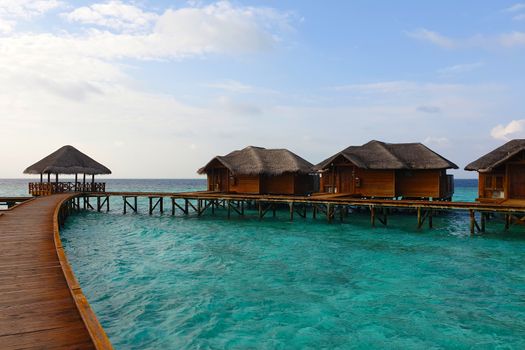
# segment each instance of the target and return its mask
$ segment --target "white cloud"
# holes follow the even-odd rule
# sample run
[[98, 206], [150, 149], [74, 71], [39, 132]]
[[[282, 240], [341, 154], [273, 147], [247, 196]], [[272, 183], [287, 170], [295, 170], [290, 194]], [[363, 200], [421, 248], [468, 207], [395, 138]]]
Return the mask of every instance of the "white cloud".
[[501, 46], [509, 48], [514, 47], [521, 46], [525, 46], [525, 32], [520, 32], [516, 31], [514, 32], [508, 33], [500, 35], [497, 41]]
[[72, 22], [77, 22], [82, 24], [95, 25], [112, 29], [119, 31], [134, 31], [147, 29], [158, 17], [157, 13], [147, 12], [136, 6], [123, 3], [122, 1], [117, 0], [113, 0], [106, 3], [99, 3], [78, 8], [69, 13], [63, 14], [66, 19]]
[[452, 39], [436, 32], [423, 28], [421, 28], [414, 31], [406, 33], [407, 35], [413, 38], [429, 42], [443, 48], [451, 49], [456, 47], [457, 43]]
[[525, 46], [525, 32], [517, 31], [490, 36], [478, 34], [465, 38], [454, 38], [445, 36], [437, 32], [424, 29], [418, 29], [417, 31], [407, 32], [407, 36], [423, 41], [428, 42], [437, 46], [448, 49], [471, 48], [482, 48], [486, 49], [499, 48], [509, 48]]
[[56, 0], [0, 0], [0, 33], [6, 34], [12, 32], [16, 26], [16, 22], [20, 20], [29, 20], [61, 6], [63, 2]]
[[440, 107], [436, 106], [422, 105], [423, 106], [419, 106], [415, 109], [418, 111], [426, 113], [435, 114], [441, 113], [441, 111], [442, 111]]
[[433, 137], [429, 136], [428, 138], [427, 136], [423, 142], [425, 145], [430, 146], [445, 147], [450, 145], [450, 140], [446, 137]]
[[503, 10], [506, 12], [518, 12], [525, 9], [525, 3], [517, 3]]
[[248, 93], [254, 91], [255, 89], [253, 86], [244, 84], [238, 81], [232, 80], [227, 80], [225, 81], [219, 82], [209, 83], [205, 85], [206, 87], [238, 93]]
[[508, 140], [515, 138], [525, 137], [525, 119], [521, 119], [519, 120], [513, 120], [506, 125], [500, 124], [495, 127], [491, 130], [491, 136], [496, 139], [509, 141]]
[[476, 63], [459, 64], [446, 67], [443, 68], [438, 70], [438, 73], [442, 75], [450, 76], [473, 71], [480, 68], [484, 65], [482, 62], [474, 62]]
[[[244, 117], [264, 113], [258, 106], [235, 98], [225, 97], [191, 105], [169, 95], [144, 91], [120, 59], [153, 59], [166, 60], [215, 54], [233, 56], [271, 50], [278, 44], [287, 29], [288, 15], [269, 8], [235, 6], [226, 1], [209, 5], [166, 10], [155, 19], [149, 29], [142, 31], [131, 31], [124, 28], [123, 32], [89, 29], [79, 35], [61, 31], [53, 33], [14, 33], [0, 38], [0, 149], [19, 141], [20, 134], [33, 140], [17, 149], [19, 157], [13, 158], [12, 169], [4, 170], [3, 176], [15, 176], [33, 160], [36, 144], [45, 144], [49, 153], [63, 144], [90, 145], [90, 154], [111, 166], [116, 176], [151, 176], [151, 171], [135, 169], [137, 158], [147, 168], [169, 177], [194, 176], [194, 172], [209, 155], [210, 148], [217, 151], [216, 138], [224, 139], [225, 151], [239, 141], [231, 135], [248, 135], [254, 124]], [[157, 158], [150, 156], [150, 146], [174, 161], [159, 164]], [[229, 87], [234, 90], [251, 88], [229, 81]], [[172, 152], [176, 149], [185, 149], [184, 153]], [[115, 151], [107, 152], [108, 147]]]

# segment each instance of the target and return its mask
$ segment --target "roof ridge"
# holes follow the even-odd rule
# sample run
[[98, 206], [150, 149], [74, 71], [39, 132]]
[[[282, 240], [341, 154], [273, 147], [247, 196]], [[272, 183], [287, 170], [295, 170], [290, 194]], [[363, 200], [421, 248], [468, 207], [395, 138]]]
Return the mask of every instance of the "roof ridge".
[[[395, 159], [400, 163], [404, 166], [403, 167], [409, 168], [409, 164], [408, 164], [397, 156], [390, 148], [385, 145], [388, 145], [384, 142], [376, 140], [374, 140], [370, 142], [374, 142], [380, 145], [381, 149], [382, 148]], [[389, 144], [393, 144], [395, 143], [391, 143]]]

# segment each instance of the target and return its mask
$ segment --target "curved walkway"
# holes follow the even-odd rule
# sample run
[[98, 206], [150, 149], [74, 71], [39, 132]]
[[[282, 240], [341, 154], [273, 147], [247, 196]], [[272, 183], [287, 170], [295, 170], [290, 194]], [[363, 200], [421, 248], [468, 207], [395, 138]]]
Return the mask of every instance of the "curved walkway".
[[87, 327], [89, 322], [85, 323], [79, 310], [79, 302], [85, 302], [85, 299], [75, 301], [65, 276], [59, 258], [54, 240], [57, 207], [72, 195], [54, 195], [40, 198], [22, 204], [0, 216], [0, 349], [90, 349], [103, 348], [91, 337]]

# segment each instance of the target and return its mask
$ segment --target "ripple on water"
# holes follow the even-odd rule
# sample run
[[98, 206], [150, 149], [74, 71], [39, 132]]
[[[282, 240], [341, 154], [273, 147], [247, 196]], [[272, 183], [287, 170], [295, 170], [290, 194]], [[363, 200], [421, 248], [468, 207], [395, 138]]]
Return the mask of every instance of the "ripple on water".
[[414, 216], [392, 216], [389, 227], [371, 229], [366, 214], [352, 214], [346, 223], [327, 224], [324, 220], [297, 220], [290, 224], [285, 218], [260, 220], [217, 217], [192, 218], [110, 214], [82, 213], [71, 217], [62, 233], [68, 256], [84, 291], [116, 348], [239, 348], [276, 349], [303, 348], [496, 348], [525, 348], [525, 275], [523, 265], [525, 254], [525, 235], [521, 233], [493, 234], [473, 239], [466, 235], [467, 219], [464, 215], [450, 214], [435, 218], [435, 230], [414, 231]]

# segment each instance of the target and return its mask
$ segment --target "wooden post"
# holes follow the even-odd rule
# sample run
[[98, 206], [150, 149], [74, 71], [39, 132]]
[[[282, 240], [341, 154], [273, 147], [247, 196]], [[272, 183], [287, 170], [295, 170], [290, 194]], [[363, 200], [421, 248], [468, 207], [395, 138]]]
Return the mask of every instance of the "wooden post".
[[326, 206], [326, 214], [328, 222], [331, 222], [332, 220], [332, 207], [330, 203], [327, 203]]
[[274, 203], [272, 203], [272, 215], [274, 219], [276, 216], [276, 204]]
[[245, 205], [244, 200], [241, 200], [241, 215], [244, 216], [244, 209]]
[[429, 210], [428, 219], [428, 223], [429, 225], [428, 224], [429, 229], [432, 229], [433, 227], [433, 210], [431, 209]]
[[153, 212], [152, 205], [152, 197], [147, 198], [149, 199], [149, 215], [152, 215], [152, 210]]
[[58, 173], [55, 174], [55, 180], [57, 181], [55, 181], [58, 185]]
[[509, 230], [510, 224], [510, 214], [505, 214], [505, 231]]
[[40, 173], [40, 183], [43, 183], [43, 173]]
[[342, 223], [343, 219], [343, 206], [341, 205], [338, 206], [340, 217], [340, 220]]
[[189, 199], [185, 198], [185, 214], [188, 215], [189, 215], [189, 207], [188, 200]]
[[473, 235], [474, 235], [475, 231], [475, 214], [474, 210], [470, 209], [469, 211], [470, 219], [470, 234]]
[[294, 204], [293, 202], [289, 202], [290, 217], [290, 221], [293, 221], [294, 215]]
[[421, 207], [418, 207], [417, 210], [417, 225], [418, 229], [420, 229], [422, 225], [422, 218], [421, 211]]
[[315, 219], [316, 219], [317, 213], [317, 207], [314, 203], [312, 210], [312, 218]]
[[201, 215], [202, 201], [203, 200], [199, 199], [197, 201], [197, 208], [198, 216], [200, 216]]
[[259, 219], [262, 219], [262, 214], [263, 210], [262, 209], [262, 205], [261, 201], [258, 201], [258, 211]]
[[75, 173], [75, 181], [74, 188], [75, 192], [78, 191], [78, 184], [77, 186], [78, 180], [78, 175], [79, 174]]
[[374, 206], [370, 206], [371, 218], [371, 223], [372, 227], [375, 227], [375, 208]]
[[172, 204], [172, 208], [171, 215], [174, 216], [175, 214], [175, 198], [171, 197]]
[[231, 215], [231, 205], [230, 200], [226, 200], [227, 204], [227, 218], [230, 219]]
[[50, 178], [50, 174], [48, 171], [47, 176], [47, 182], [50, 183], [51, 182]]
[[484, 233], [486, 229], [486, 213], [482, 212], [481, 215], [481, 232], [483, 232]]

